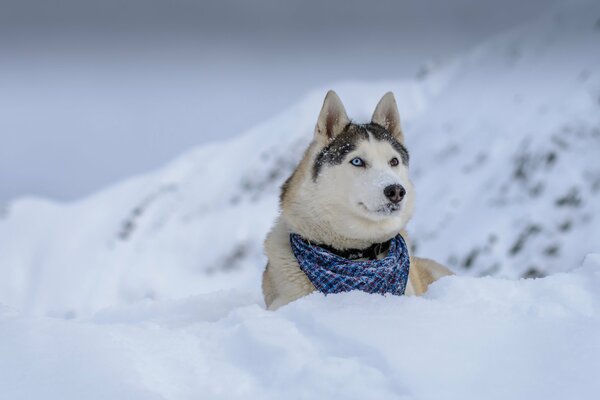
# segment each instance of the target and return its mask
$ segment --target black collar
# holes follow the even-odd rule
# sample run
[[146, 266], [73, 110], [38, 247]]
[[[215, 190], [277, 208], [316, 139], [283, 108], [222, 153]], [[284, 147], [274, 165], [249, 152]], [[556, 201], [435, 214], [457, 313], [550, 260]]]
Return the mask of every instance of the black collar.
[[335, 248], [328, 245], [319, 244], [319, 246], [332, 253], [344, 258], [351, 260], [355, 260], [363, 258], [371, 260], [376, 260], [378, 255], [388, 251], [390, 247], [391, 239], [387, 241], [380, 243], [375, 243], [368, 247], [363, 249], [350, 249], [340, 250]]

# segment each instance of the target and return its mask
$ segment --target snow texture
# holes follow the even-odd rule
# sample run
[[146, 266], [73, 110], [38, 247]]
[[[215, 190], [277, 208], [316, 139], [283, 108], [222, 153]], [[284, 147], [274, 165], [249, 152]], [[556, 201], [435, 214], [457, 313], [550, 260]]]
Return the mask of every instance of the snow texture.
[[[411, 171], [418, 193], [416, 216], [409, 226], [418, 254], [445, 262], [460, 275], [438, 281], [424, 298], [392, 297], [352, 293], [329, 296], [312, 295], [272, 313], [264, 310], [260, 293], [260, 276], [265, 263], [261, 242], [276, 215], [278, 190], [310, 140], [325, 88], [310, 93], [293, 108], [232, 140], [197, 148], [158, 171], [136, 177], [75, 203], [59, 204], [36, 198], [20, 199], [0, 208], [0, 383], [2, 398], [95, 399], [279, 398], [550, 399], [596, 399], [600, 391], [600, 254], [589, 255], [580, 269], [584, 255], [600, 251], [600, 3], [589, 1], [564, 5], [530, 24], [501, 35], [444, 65], [429, 66], [416, 81], [341, 84], [334, 87], [356, 121], [367, 121], [380, 95], [391, 89], [396, 92], [411, 158]], [[516, 279], [546, 275], [544, 279]]]
[[150, 301], [104, 309], [88, 319], [74, 321], [24, 316], [7, 309], [0, 311], [0, 386], [4, 399], [238, 399], [325, 398], [367, 399], [596, 399], [600, 390], [600, 262], [600, 254], [589, 256], [584, 267], [569, 273], [558, 273], [542, 279], [513, 281], [499, 278], [450, 277], [437, 282], [424, 298], [369, 295], [360, 291], [326, 296], [317, 293], [274, 312], [264, 310], [257, 298], [239, 291], [228, 291], [163, 302]]

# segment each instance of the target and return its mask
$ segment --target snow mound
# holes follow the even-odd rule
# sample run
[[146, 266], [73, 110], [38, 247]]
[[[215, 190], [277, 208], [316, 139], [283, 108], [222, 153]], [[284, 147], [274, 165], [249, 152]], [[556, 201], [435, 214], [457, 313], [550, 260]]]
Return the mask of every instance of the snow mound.
[[448, 277], [436, 282], [425, 297], [386, 297], [356, 292], [326, 296], [315, 294], [272, 312], [266, 311], [255, 296], [232, 290], [173, 301], [152, 301], [106, 309], [85, 320], [63, 320], [19, 315], [6, 309], [0, 312], [0, 386], [4, 398], [93, 399], [121, 398], [134, 399], [282, 399], [328, 398], [367, 399], [596, 399], [600, 389], [597, 377], [600, 361], [600, 254], [590, 255], [581, 269], [540, 279], [511, 281], [499, 278]]
[[456, 270], [476, 275], [492, 274], [509, 277], [538, 276], [567, 269], [581, 261], [583, 256], [597, 248], [600, 229], [600, 78], [600, 3], [575, 1], [564, 5], [535, 22], [495, 38], [454, 62], [453, 75], [422, 117], [415, 120], [407, 134], [415, 165], [416, 186], [419, 191], [418, 211], [411, 225], [421, 254], [435, 256]]
[[[356, 121], [367, 121], [379, 97], [391, 88], [396, 93], [410, 151], [413, 177], [418, 193], [416, 217], [409, 226], [418, 254], [444, 262], [461, 274], [511, 277], [538, 276], [563, 271], [579, 264], [584, 255], [597, 250], [600, 225], [600, 55], [598, 51], [600, 3], [591, 1], [567, 4], [532, 23], [498, 37], [447, 64], [423, 70], [418, 79], [404, 82], [355, 83], [334, 86]], [[278, 188], [293, 168], [310, 138], [326, 88], [311, 92], [294, 107], [233, 140], [196, 148], [158, 171], [128, 180], [75, 203], [57, 204], [41, 199], [20, 199], [0, 209], [0, 302], [28, 314], [72, 318], [86, 317], [104, 308], [153, 300], [180, 299], [217, 290], [247, 290], [258, 297], [261, 272], [265, 263], [261, 243], [277, 212]]]

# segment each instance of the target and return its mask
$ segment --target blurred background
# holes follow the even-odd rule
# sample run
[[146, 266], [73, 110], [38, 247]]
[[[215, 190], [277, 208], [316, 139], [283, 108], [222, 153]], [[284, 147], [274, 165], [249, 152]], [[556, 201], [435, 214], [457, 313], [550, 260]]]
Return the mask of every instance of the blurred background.
[[491, 36], [530, 19], [557, 3], [551, 0], [518, 0], [494, 1], [460, 0], [307, 1], [245, 0], [204, 1], [111, 0], [101, 1], [55, 0], [47, 1], [24, 0], [20, 1], [1, 0], [0, 5], [0, 204], [20, 195], [38, 195], [64, 201], [78, 198], [123, 178], [157, 168], [194, 145], [237, 135], [290, 106], [309, 90], [342, 81], [414, 78], [425, 65], [450, 58]]
[[244, 292], [232, 297], [262, 304], [260, 284], [264, 267], [263, 240], [278, 214], [279, 187], [292, 171], [310, 140], [326, 89], [335, 89], [355, 121], [367, 121], [381, 95], [390, 90], [396, 94], [411, 161], [411, 176], [417, 190], [415, 215], [408, 226], [415, 254], [437, 260], [461, 275], [534, 278], [578, 268], [586, 255], [600, 250], [600, 4], [597, 0], [531, 1], [432, 0], [428, 1], [257, 1], [229, 0], [214, 2], [137, 0], [84, 2], [75, 0], [34, 2], [0, 2], [0, 303], [33, 314], [73, 318], [89, 315], [108, 307], [232, 290]]

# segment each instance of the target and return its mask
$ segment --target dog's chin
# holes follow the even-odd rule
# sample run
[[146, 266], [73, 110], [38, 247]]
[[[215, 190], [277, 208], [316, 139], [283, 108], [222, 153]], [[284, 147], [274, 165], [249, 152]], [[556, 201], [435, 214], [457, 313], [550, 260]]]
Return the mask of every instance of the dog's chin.
[[368, 207], [364, 202], [359, 202], [358, 207], [365, 216], [370, 219], [380, 220], [390, 218], [399, 217], [403, 207], [403, 203], [398, 204], [390, 203], [392, 202], [385, 203], [376, 207]]

